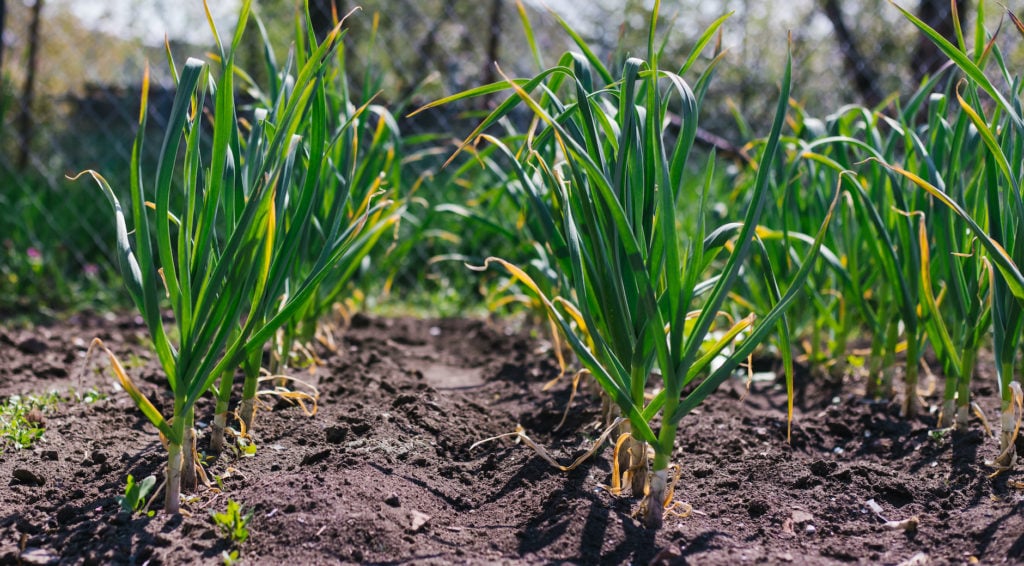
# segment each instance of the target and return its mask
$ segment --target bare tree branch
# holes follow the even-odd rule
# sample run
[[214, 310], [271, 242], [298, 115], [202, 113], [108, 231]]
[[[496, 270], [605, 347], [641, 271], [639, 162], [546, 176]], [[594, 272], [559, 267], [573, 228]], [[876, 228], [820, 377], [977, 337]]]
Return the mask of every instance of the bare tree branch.
[[839, 0], [820, 0], [820, 7], [833, 26], [846, 69], [849, 74], [853, 79], [854, 87], [867, 106], [873, 107], [881, 102], [884, 98], [878, 89], [878, 74], [866, 58], [862, 54], [858, 48], [856, 40], [845, 22]]

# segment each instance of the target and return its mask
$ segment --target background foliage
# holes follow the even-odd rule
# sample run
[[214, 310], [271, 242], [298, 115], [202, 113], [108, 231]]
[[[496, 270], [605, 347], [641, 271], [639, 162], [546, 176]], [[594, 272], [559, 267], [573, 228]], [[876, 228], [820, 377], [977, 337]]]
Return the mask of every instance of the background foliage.
[[[0, 0], [2, 37], [0, 65], [0, 312], [8, 314], [58, 310], [111, 301], [124, 295], [109, 280], [114, 238], [103, 200], [90, 186], [68, 182], [64, 175], [86, 169], [102, 170], [116, 187], [126, 180], [143, 66], [153, 61], [149, 125], [162, 129], [171, 104], [171, 80], [164, 72], [163, 29], [176, 56], [208, 48], [201, 0], [181, 4], [170, 0]], [[488, 191], [490, 172], [441, 170], [437, 141], [465, 136], [482, 112], [498, 102], [485, 96], [404, 119], [408, 111], [428, 101], [499, 79], [493, 61], [509, 76], [531, 76], [538, 68], [526, 45], [515, 0], [367, 0], [349, 21], [348, 64], [356, 100], [374, 94], [399, 117], [409, 163], [407, 188], [416, 187], [420, 208], [410, 212], [420, 220], [403, 224], [405, 237], [420, 236], [391, 267], [392, 286], [427, 297], [426, 304], [464, 307], [482, 296], [455, 290], [451, 278], [467, 278], [463, 268], [436, 258], [515, 257], [516, 240], [506, 231], [438, 207], [439, 203], [466, 202], [491, 213], [509, 205]], [[698, 33], [726, 11], [736, 12], [724, 27], [720, 43], [728, 52], [711, 84], [698, 140], [705, 149], [714, 144], [725, 157], [765, 130], [785, 58], [785, 32], [793, 32], [794, 98], [809, 116], [820, 116], [852, 101], [874, 105], [898, 90], [907, 94], [942, 58], [886, 0], [803, 0], [784, 2], [670, 0], [663, 3], [661, 28], [669, 39], [668, 52], [688, 53]], [[643, 49], [651, 5], [637, 0], [601, 0], [581, 9], [564, 0], [546, 3], [581, 33], [601, 59], [611, 64]], [[567, 49], [571, 40], [539, 1], [524, 0], [545, 65]], [[283, 53], [294, 28], [297, 2], [290, 0], [262, 0], [255, 6], [267, 25], [267, 34]], [[908, 1], [906, 7], [941, 31], [949, 20], [949, 1], [939, 0]], [[339, 0], [311, 1], [315, 29], [327, 29], [332, 7], [343, 15], [358, 3]], [[251, 33], [238, 64], [260, 78], [262, 49], [259, 37]], [[217, 2], [213, 9], [224, 27], [233, 21], [234, 2]], [[968, 1], [958, 3], [967, 29], [974, 13]], [[1022, 56], [1009, 45], [1005, 50], [1011, 66]], [[992, 9], [990, 29], [996, 29], [1000, 12]]]

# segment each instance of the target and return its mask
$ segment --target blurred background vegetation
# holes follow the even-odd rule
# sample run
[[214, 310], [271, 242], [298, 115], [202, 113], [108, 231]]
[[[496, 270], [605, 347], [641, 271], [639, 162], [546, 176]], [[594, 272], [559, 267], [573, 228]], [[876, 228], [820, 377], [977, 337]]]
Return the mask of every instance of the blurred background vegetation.
[[[148, 61], [153, 73], [149, 125], [158, 136], [174, 92], [165, 61], [164, 34], [179, 65], [186, 56], [204, 56], [212, 43], [201, 0], [0, 0], [0, 318], [115, 306], [124, 296], [112, 272], [113, 226], [105, 200], [90, 184], [66, 181], [65, 176], [88, 168], [103, 172], [117, 187], [125, 184], [138, 107], [139, 82]], [[516, 255], [514, 216], [505, 227], [482, 221], [473, 212], [510, 206], [489, 190], [489, 171], [439, 167], [484, 110], [500, 101], [485, 97], [406, 118], [411, 109], [446, 95], [500, 79], [495, 63], [509, 76], [535, 75], [537, 64], [527, 46], [516, 0], [310, 0], [311, 24], [318, 32], [330, 28], [332, 11], [344, 15], [358, 5], [362, 9], [347, 20], [346, 60], [356, 100], [375, 98], [394, 112], [404, 136], [404, 185], [417, 202], [391, 250], [398, 255], [375, 260], [387, 268], [387, 289], [400, 292], [402, 303], [444, 313], [480, 304], [491, 286], [453, 260]], [[881, 105], [896, 91], [907, 95], [944, 60], [886, 0], [703, 1], [665, 0], [661, 12], [668, 53], [688, 53], [699, 33], [723, 13], [734, 12], [719, 41], [727, 53], [709, 90], [699, 138], [705, 149], [715, 146], [725, 158], [765, 132], [791, 32], [794, 61], [794, 97], [810, 115], [821, 116], [851, 102]], [[612, 64], [643, 48], [652, 1], [600, 0], [581, 8], [567, 0], [521, 1], [533, 25], [546, 66], [572, 45], [551, 9], [577, 30], [600, 57]], [[300, 13], [297, 0], [260, 0], [255, 5], [270, 38], [283, 54]], [[907, 8], [948, 36], [953, 34], [949, 0], [908, 0]], [[249, 52], [240, 63], [262, 85], [262, 40], [252, 33]], [[211, 2], [221, 34], [231, 33], [235, 2]], [[966, 30], [975, 12], [968, 0], [956, 1]], [[993, 6], [989, 30], [996, 30], [1002, 13]], [[362, 291], [376, 300], [382, 287], [375, 283]], [[1022, 55], [1006, 47], [1012, 66]]]

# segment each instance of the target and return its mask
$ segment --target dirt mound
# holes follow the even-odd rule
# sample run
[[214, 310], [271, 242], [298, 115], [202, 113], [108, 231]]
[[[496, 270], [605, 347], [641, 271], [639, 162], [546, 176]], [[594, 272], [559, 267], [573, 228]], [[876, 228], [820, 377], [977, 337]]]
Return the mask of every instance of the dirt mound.
[[[255, 434], [258, 450], [251, 458], [226, 455], [210, 460], [209, 475], [219, 477], [222, 489], [205, 489], [186, 501], [186, 516], [127, 517], [117, 511], [127, 475], [160, 477], [165, 456], [157, 435], [114, 384], [99, 356], [90, 364], [103, 370], [80, 372], [85, 347], [95, 335], [104, 338], [159, 407], [168, 401], [159, 394], [162, 374], [145, 347], [144, 328], [133, 318], [78, 317], [62, 325], [28, 330], [0, 329], [0, 396], [56, 390], [66, 399], [45, 413], [46, 436], [32, 448], [0, 454], [0, 477], [10, 486], [0, 492], [0, 563], [71, 563], [170, 564], [218, 561], [231, 548], [211, 519], [211, 511], [223, 511], [229, 498], [253, 513], [248, 540], [237, 547], [245, 563], [546, 563], [550, 562], [724, 564], [946, 563], [1024, 561], [1024, 517], [1015, 475], [989, 480], [982, 459], [994, 457], [995, 443], [976, 431], [956, 435], [933, 433], [934, 420], [903, 421], [891, 405], [863, 402], [858, 395], [808, 386], [802, 390], [791, 443], [785, 437], [784, 389], [774, 382], [728, 383], [681, 425], [676, 458], [683, 468], [676, 498], [694, 506], [691, 517], [670, 518], [659, 532], [646, 531], [629, 515], [636, 502], [612, 497], [601, 486], [610, 480], [609, 449], [569, 474], [557, 472], [524, 446], [503, 439], [471, 450], [475, 441], [514, 430], [518, 422], [566, 463], [585, 451], [596, 436], [597, 402], [589, 392], [578, 396], [565, 426], [554, 432], [569, 396], [568, 378], [546, 393], [540, 388], [559, 371], [551, 358], [530, 337], [478, 320], [377, 319], [360, 316], [339, 336], [337, 353], [320, 350], [326, 365], [295, 374], [316, 383], [322, 398], [315, 418], [279, 401], [258, 414]], [[94, 402], [72, 401], [69, 391], [86, 392], [92, 387], [110, 394]], [[196, 410], [199, 420], [209, 419], [212, 404], [204, 400]], [[893, 528], [886, 520], [907, 522], [916, 516], [917, 529]]]

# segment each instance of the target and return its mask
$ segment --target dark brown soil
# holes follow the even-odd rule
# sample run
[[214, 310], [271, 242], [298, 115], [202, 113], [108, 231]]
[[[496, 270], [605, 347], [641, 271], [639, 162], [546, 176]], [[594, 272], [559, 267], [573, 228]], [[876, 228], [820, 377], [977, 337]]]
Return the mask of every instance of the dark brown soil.
[[[236, 548], [248, 564], [393, 563], [526, 563], [833, 564], [848, 563], [911, 564], [1024, 563], [1024, 519], [1017, 473], [991, 480], [982, 461], [995, 455], [995, 442], [976, 429], [962, 434], [932, 434], [933, 417], [905, 422], [894, 405], [862, 402], [855, 382], [838, 391], [809, 385], [801, 388], [792, 443], [785, 443], [784, 389], [770, 381], [756, 381], [747, 395], [742, 381], [727, 384], [681, 427], [676, 456], [683, 469], [677, 498], [694, 506], [691, 517], [669, 518], [661, 531], [644, 530], [630, 515], [636, 501], [613, 497], [600, 486], [610, 482], [610, 448], [571, 473], [557, 472], [527, 448], [504, 439], [470, 450], [475, 441], [513, 430], [518, 422], [565, 463], [585, 451], [596, 436], [597, 402], [589, 392], [579, 396], [564, 428], [553, 432], [568, 399], [568, 378], [546, 393], [540, 389], [558, 370], [537, 340], [479, 320], [358, 319], [338, 337], [339, 351], [314, 373], [321, 393], [319, 414], [311, 418], [281, 403], [260, 413], [255, 434], [259, 450], [251, 457], [222, 456], [209, 465], [209, 474], [223, 476], [223, 491], [203, 489], [186, 503], [187, 516], [119, 516], [116, 496], [123, 492], [126, 476], [161, 475], [165, 454], [156, 433], [113, 382], [104, 360], [96, 356], [89, 371], [80, 372], [86, 344], [98, 335], [129, 365], [129, 371], [160, 407], [168, 402], [159, 392], [162, 375], [144, 346], [144, 331], [130, 318], [79, 317], [60, 326], [0, 330], [0, 396], [100, 388], [110, 397], [94, 403], [66, 401], [46, 415], [46, 437], [33, 448], [0, 454], [0, 564], [85, 563], [154, 564], [219, 563], [223, 551]], [[254, 513], [248, 541], [233, 547], [215, 528], [210, 511], [224, 511], [229, 498]], [[917, 530], [890, 529], [867, 507], [874, 499], [887, 520], [920, 519]], [[992, 381], [980, 383], [991, 416]], [[197, 418], [208, 420], [211, 404], [204, 401]]]

